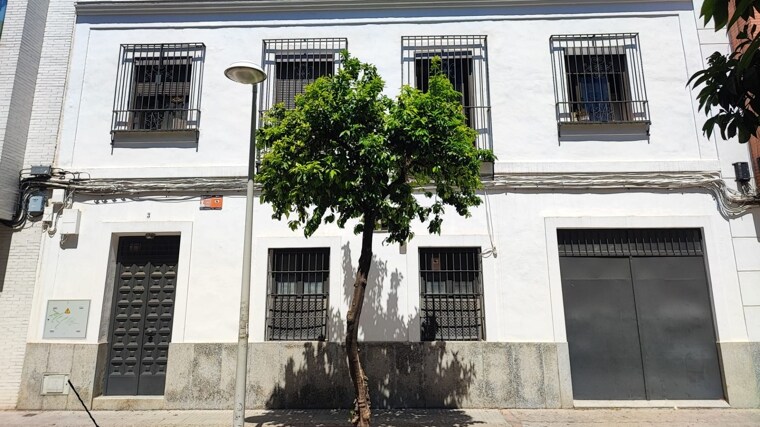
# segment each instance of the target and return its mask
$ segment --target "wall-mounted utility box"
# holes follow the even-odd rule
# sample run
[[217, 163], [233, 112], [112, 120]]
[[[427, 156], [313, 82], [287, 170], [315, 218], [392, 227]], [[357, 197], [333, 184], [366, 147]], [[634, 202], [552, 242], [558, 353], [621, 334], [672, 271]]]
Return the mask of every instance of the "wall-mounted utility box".
[[43, 338], [48, 339], [66, 339], [85, 338], [86, 336], [90, 304], [90, 300], [49, 300], [47, 306]]
[[65, 200], [65, 190], [63, 189], [53, 189], [52, 194], [52, 195], [48, 201], [52, 204], [63, 204]]
[[69, 375], [67, 374], [43, 373], [42, 395], [68, 395], [70, 387], [68, 383]]
[[30, 170], [30, 174], [37, 177], [50, 178], [52, 175], [52, 166], [37, 165], [35, 166], [31, 166]]
[[751, 179], [751, 174], [748, 162], [737, 162], [733, 164], [735, 171], [735, 180], [739, 182], [749, 182]]
[[67, 235], [75, 235], [79, 234], [79, 230], [81, 214], [81, 211], [76, 209], [64, 209], [59, 219], [58, 227], [60, 234]]
[[52, 223], [54, 219], [54, 208], [51, 206], [46, 206], [43, 213], [42, 220], [43, 222]]
[[41, 215], [44, 211], [45, 205], [45, 201], [46, 199], [44, 195], [35, 195], [29, 198], [28, 207], [28, 214], [35, 216]]

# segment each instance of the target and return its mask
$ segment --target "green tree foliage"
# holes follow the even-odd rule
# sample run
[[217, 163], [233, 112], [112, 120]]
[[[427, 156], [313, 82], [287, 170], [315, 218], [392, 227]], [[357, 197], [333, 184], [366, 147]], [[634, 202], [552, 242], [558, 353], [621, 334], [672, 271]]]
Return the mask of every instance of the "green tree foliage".
[[[320, 78], [295, 99], [296, 109], [287, 110], [281, 104], [270, 111], [258, 133], [259, 146], [266, 150], [257, 179], [262, 186], [262, 200], [271, 203], [276, 218], [288, 217], [291, 229], [303, 227], [306, 237], [312, 235], [322, 223], [336, 222], [342, 228], [351, 219], [370, 218], [388, 226], [388, 242], [403, 242], [412, 237], [410, 227], [414, 218], [426, 223], [431, 233], [440, 233], [444, 205], [452, 205], [460, 215], [469, 216], [468, 208], [481, 202], [475, 191], [480, 187], [479, 171], [480, 161], [493, 161], [491, 152], [474, 147], [476, 134], [466, 123], [458, 93], [441, 73], [431, 75], [428, 93], [406, 86], [395, 101], [382, 94], [384, 84], [375, 67], [344, 54], [342, 69], [335, 75]], [[414, 196], [415, 188], [427, 187], [423, 194], [431, 201], [426, 204]], [[359, 222], [354, 231], [358, 234], [363, 230], [364, 222]]]
[[701, 12], [706, 24], [713, 20], [716, 31], [738, 26], [738, 47], [728, 56], [715, 51], [708, 59], [708, 68], [695, 73], [688, 82], [695, 88], [702, 87], [697, 96], [699, 107], [708, 117], [703, 127], [703, 131], [709, 138], [717, 125], [723, 140], [738, 136], [739, 142], [746, 143], [752, 135], [757, 135], [760, 124], [760, 98], [754, 94], [760, 94], [760, 39], [757, 35], [756, 27], [746, 21], [753, 16], [760, 16], [760, 0], [738, 0], [734, 2], [736, 7], [735, 12], [730, 14], [729, 3], [734, 0], [705, 0]]
[[429, 232], [440, 233], [445, 207], [452, 206], [460, 216], [470, 216], [469, 208], [482, 202], [476, 192], [481, 185], [479, 174], [481, 161], [494, 161], [492, 152], [475, 148], [476, 132], [467, 126], [460, 100], [461, 96], [440, 71], [440, 60], [435, 61], [427, 93], [405, 86], [395, 100], [383, 95], [384, 83], [374, 66], [363, 63], [343, 52], [343, 66], [336, 75], [321, 77], [306, 88], [304, 93], [296, 97], [294, 109], [288, 110], [280, 104], [268, 113], [258, 134], [259, 145], [265, 152], [257, 180], [262, 186], [262, 201], [271, 204], [274, 219], [287, 218], [291, 229], [303, 228], [305, 236], [311, 236], [322, 223], [336, 223], [341, 228], [355, 219], [354, 233], [362, 235], [361, 253], [351, 302], [346, 318], [346, 346], [349, 371], [356, 395], [353, 424], [368, 427], [371, 414], [367, 378], [359, 358], [357, 334], [372, 255], [373, 230], [379, 221], [388, 227], [388, 242], [404, 242], [412, 237], [411, 227], [415, 220], [426, 224]]

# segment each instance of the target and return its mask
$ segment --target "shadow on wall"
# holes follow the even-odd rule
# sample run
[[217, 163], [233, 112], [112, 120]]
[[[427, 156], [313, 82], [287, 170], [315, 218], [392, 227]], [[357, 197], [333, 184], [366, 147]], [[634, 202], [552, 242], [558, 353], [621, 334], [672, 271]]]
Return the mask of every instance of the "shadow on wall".
[[[367, 341], [408, 341], [408, 329], [410, 324], [418, 324], [413, 316], [405, 320], [399, 313], [399, 299], [398, 292], [404, 278], [403, 274], [397, 269], [389, 274], [387, 261], [380, 260], [377, 255], [373, 255], [360, 323], [360, 339]], [[342, 248], [342, 265], [344, 281], [343, 288], [344, 303], [348, 306], [353, 292], [356, 270], [352, 263], [352, 254], [350, 243], [346, 243]], [[385, 303], [383, 303], [383, 296], [387, 280], [389, 289]], [[340, 323], [342, 333], [345, 329], [344, 323]]]
[[[463, 350], [451, 351], [444, 342], [410, 343], [405, 341], [361, 342], [360, 348], [363, 365], [368, 376], [373, 408], [455, 408], [463, 405], [477, 376], [475, 365], [458, 354]], [[308, 342], [299, 344], [302, 348], [300, 354], [292, 353], [286, 359], [283, 378], [274, 388], [264, 406], [271, 409], [300, 408], [351, 408], [354, 394], [348, 371], [345, 347], [342, 342]], [[399, 315], [398, 292], [403, 276], [398, 270], [388, 273], [387, 263], [374, 257], [361, 321], [365, 339], [406, 339], [408, 326], [414, 317], [408, 321]], [[353, 285], [353, 273], [349, 244], [343, 246], [344, 286], [348, 296]], [[332, 329], [345, 328], [345, 321], [339, 311], [330, 310]], [[390, 287], [385, 303], [382, 302], [386, 278]], [[465, 426], [467, 420], [462, 419], [457, 422]], [[246, 421], [258, 422], [254, 416]], [[337, 336], [334, 330], [330, 336]]]
[[[462, 407], [477, 376], [474, 362], [465, 361], [457, 351], [447, 350], [446, 342], [424, 343], [362, 343], [361, 348], [362, 361], [369, 380], [372, 408], [455, 408]], [[354, 394], [348, 371], [344, 345], [336, 343], [302, 343], [303, 350], [299, 356], [289, 357], [285, 363], [283, 379], [276, 385], [265, 403], [266, 409], [278, 409], [351, 408]]]
[[6, 273], [7, 271], [9, 260], [9, 256], [13, 232], [14, 231], [9, 228], [3, 226], [0, 230], [0, 292], [2, 292], [4, 286]]

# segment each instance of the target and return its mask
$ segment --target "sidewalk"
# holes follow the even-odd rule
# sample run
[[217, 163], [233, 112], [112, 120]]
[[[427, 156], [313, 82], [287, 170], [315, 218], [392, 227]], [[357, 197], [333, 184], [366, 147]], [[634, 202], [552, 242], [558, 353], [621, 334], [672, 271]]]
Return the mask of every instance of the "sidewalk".
[[[478, 427], [501, 426], [517, 427], [560, 426], [659, 426], [664, 427], [725, 426], [760, 427], [760, 410], [704, 409], [610, 409], [542, 410], [410, 410], [378, 410], [374, 412], [373, 426], [441, 426]], [[100, 427], [134, 427], [177, 426], [190, 427], [231, 426], [232, 411], [97, 411], [92, 414]], [[272, 411], [247, 411], [246, 425], [259, 427], [292, 426], [347, 426], [348, 410], [278, 410]], [[0, 411], [0, 426], [8, 427], [47, 426], [90, 427], [95, 426], [84, 411], [69, 412], [59, 411]]]

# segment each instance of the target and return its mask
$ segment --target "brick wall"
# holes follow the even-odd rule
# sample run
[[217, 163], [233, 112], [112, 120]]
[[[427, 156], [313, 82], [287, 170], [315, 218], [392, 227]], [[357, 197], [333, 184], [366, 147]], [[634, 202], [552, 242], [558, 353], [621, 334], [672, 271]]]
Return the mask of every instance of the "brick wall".
[[0, 218], [9, 219], [12, 215], [17, 196], [18, 171], [23, 163], [32, 104], [36, 83], [43, 37], [43, 32], [48, 10], [48, 0], [35, 0], [33, 1], [13, 1], [8, 3], [3, 33], [0, 42]]
[[[760, 159], [760, 139], [756, 136], [750, 139], [749, 144], [750, 156], [755, 178], [758, 185], [760, 185], [760, 164], [757, 163]], [[745, 21], [741, 20], [731, 28], [728, 31], [732, 49], [735, 50], [738, 43], [737, 36], [741, 28], [743, 28]], [[757, 16], [750, 19], [750, 23], [754, 23], [760, 27], [760, 17]], [[734, 9], [734, 4], [732, 1], [729, 6], [729, 13], [733, 15]]]
[[[37, 63], [32, 77], [20, 76], [20, 84], [27, 85], [37, 82], [32, 86], [27, 99], [26, 113], [23, 150], [23, 162], [19, 162], [14, 172], [16, 178], [21, 165], [52, 164], [55, 153], [75, 19], [74, 0], [30, 0], [28, 4], [30, 12], [26, 12], [27, 1], [10, 1], [0, 48], [0, 63], [18, 62], [20, 68], [26, 63]], [[33, 294], [37, 275], [41, 242], [49, 237], [42, 232], [40, 223], [30, 224], [23, 231], [13, 232], [0, 226], [0, 340], [2, 347], [0, 354], [0, 410], [15, 407], [20, 384]], [[13, 38], [20, 27], [25, 32], [35, 32], [40, 41], [38, 58], [7, 59], [8, 50], [4, 47], [6, 36]], [[0, 97], [0, 119], [4, 108], [7, 113], [12, 113], [15, 105]], [[24, 13], [33, 13], [35, 18], [19, 24], [13, 21], [24, 17]], [[13, 86], [19, 82], [0, 81], [0, 95], [8, 85]], [[38, 16], [46, 17], [41, 23]], [[49, 240], [50, 245], [58, 242]], [[0, 75], [4, 65], [0, 65]], [[0, 142], [4, 138], [0, 132]]]

